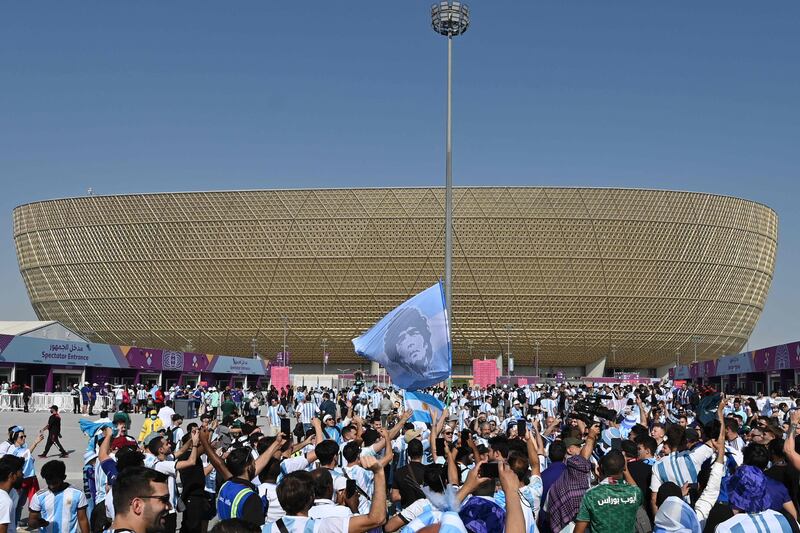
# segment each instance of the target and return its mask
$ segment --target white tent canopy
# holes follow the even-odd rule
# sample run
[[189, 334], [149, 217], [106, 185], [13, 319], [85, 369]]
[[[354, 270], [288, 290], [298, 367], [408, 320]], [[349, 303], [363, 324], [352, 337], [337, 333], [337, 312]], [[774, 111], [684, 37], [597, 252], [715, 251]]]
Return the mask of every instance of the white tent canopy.
[[78, 341], [89, 342], [86, 338], [65, 326], [57, 321], [0, 321], [0, 335], [6, 335], [21, 336], [55, 340]]

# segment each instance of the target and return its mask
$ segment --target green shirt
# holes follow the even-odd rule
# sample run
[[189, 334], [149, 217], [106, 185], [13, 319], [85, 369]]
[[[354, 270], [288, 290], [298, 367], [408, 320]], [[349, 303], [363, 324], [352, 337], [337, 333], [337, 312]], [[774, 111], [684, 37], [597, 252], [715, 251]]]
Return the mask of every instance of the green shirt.
[[227, 400], [221, 404], [221, 409], [223, 417], [231, 415], [236, 408], [236, 404], [231, 400]]
[[583, 497], [576, 521], [589, 522], [592, 533], [617, 533], [634, 531], [636, 522], [636, 513], [643, 500], [642, 491], [635, 485], [631, 486], [623, 481], [614, 483], [607, 479], [598, 485], [589, 489]]

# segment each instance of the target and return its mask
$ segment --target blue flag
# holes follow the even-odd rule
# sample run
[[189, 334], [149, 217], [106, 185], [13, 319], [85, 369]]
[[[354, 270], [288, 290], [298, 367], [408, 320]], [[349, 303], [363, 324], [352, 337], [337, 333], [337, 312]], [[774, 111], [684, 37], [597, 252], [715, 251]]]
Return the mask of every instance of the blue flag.
[[420, 421], [426, 423], [433, 424], [433, 414], [438, 419], [444, 410], [444, 404], [436, 398], [428, 394], [418, 392], [406, 391], [404, 395], [405, 404], [405, 408], [413, 411], [410, 422]]
[[451, 374], [451, 350], [448, 319], [445, 307], [443, 286], [440, 282], [408, 300], [390, 312], [366, 333], [352, 340], [356, 354], [378, 363], [385, 368], [393, 383], [402, 388], [409, 390], [415, 390], [431, 386], [448, 378]]

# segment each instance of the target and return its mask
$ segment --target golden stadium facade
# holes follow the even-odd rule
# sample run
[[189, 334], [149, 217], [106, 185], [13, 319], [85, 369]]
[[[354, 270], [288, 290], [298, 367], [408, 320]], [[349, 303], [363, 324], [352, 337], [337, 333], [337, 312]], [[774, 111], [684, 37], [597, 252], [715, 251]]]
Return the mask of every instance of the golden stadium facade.
[[[405, 299], [443, 276], [443, 188], [367, 188], [202, 192], [79, 197], [29, 203], [14, 209], [14, 235], [19, 267], [38, 318], [59, 321], [97, 341], [235, 355], [257, 351], [271, 358], [282, 349], [285, 325], [292, 363], [320, 363], [324, 337], [333, 368], [358, 362], [350, 341]], [[541, 367], [580, 367], [607, 356], [609, 367], [650, 368], [692, 358], [696, 346], [699, 359], [739, 352], [759, 319], [772, 278], [777, 244], [777, 214], [766, 206], [741, 199], [710, 194], [632, 189], [509, 187], [455, 188], [453, 318], [454, 364], [469, 364], [471, 359], [505, 353], [508, 343], [518, 365], [531, 365], [537, 341]]]

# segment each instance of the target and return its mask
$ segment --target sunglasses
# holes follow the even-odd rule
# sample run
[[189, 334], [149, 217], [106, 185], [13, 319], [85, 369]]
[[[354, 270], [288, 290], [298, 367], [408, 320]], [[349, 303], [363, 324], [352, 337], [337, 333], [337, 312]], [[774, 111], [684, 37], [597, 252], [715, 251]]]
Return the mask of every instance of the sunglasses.
[[142, 496], [138, 496], [138, 498], [145, 499], [156, 499], [160, 501], [161, 503], [169, 505], [170, 503], [170, 496], [171, 495], [168, 494], [164, 495], [158, 495]]

